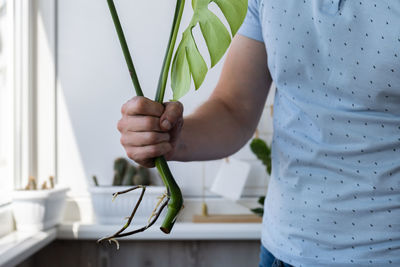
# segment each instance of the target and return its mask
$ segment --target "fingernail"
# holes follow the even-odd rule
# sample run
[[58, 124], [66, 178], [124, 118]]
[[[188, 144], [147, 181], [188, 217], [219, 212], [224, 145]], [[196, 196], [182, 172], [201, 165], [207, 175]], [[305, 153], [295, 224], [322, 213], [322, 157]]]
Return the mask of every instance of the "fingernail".
[[171, 128], [171, 124], [168, 120], [164, 120], [162, 123], [162, 127], [168, 130], [172, 129]]

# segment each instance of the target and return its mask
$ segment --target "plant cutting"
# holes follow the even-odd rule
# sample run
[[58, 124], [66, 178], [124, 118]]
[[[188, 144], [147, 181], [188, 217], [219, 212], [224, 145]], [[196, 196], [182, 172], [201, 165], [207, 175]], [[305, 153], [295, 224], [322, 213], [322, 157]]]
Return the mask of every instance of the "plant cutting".
[[[162, 66], [156, 93], [155, 101], [163, 103], [169, 71], [171, 68], [171, 83], [173, 94], [173, 100], [177, 100], [189, 91], [192, 79], [197, 90], [204, 80], [208, 69], [204, 59], [199, 51], [192, 32], [194, 27], [199, 26], [207, 46], [211, 61], [211, 68], [221, 59], [229, 46], [231, 39], [236, 33], [244, 19], [247, 11], [247, 0], [192, 0], [193, 15], [187, 28], [183, 32], [182, 37], [174, 56], [173, 53], [184, 8], [185, 0], [177, 0], [172, 26], [166, 52]], [[173, 176], [164, 157], [159, 157], [155, 159], [156, 167], [167, 190], [165, 197], [160, 200], [158, 209], [152, 214], [151, 219], [147, 225], [134, 231], [123, 233], [129, 225], [143, 197], [146, 188], [142, 186], [135, 186], [127, 190], [115, 193], [113, 197], [138, 189], [142, 190], [140, 197], [133, 210], [126, 224], [115, 234], [101, 239], [98, 241], [114, 241], [118, 238], [140, 232], [145, 230], [155, 223], [163, 209], [168, 208], [160, 229], [165, 233], [169, 234], [183, 205], [182, 193]], [[137, 96], [143, 96], [143, 94], [117, 13], [113, 0], [107, 0], [109, 8], [131, 78]], [[230, 34], [218, 17], [208, 9], [210, 2], [215, 3], [223, 13], [229, 25], [232, 34]]]

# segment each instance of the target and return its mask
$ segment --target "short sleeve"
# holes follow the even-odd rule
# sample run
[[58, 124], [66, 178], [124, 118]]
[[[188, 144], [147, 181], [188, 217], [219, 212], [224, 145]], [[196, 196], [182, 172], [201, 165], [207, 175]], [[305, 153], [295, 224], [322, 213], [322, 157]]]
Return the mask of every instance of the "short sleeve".
[[246, 17], [241, 27], [238, 32], [240, 34], [249, 38], [257, 40], [262, 42], [264, 41], [263, 39], [261, 26], [259, 12], [259, 0], [249, 0], [248, 5], [248, 9]]

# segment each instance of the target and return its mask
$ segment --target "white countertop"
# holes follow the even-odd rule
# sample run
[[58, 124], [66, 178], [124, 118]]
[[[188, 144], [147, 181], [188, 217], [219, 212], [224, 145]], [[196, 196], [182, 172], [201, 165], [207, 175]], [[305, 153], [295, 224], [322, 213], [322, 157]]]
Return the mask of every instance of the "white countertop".
[[[261, 236], [261, 224], [257, 223], [177, 223], [170, 234], [165, 234], [159, 229], [159, 225], [155, 225], [144, 232], [123, 238], [122, 240], [259, 240]], [[64, 223], [58, 227], [57, 239], [77, 239], [96, 240], [106, 235], [114, 233], [122, 227], [122, 225], [110, 225], [84, 224], [77, 222], [73, 223]], [[136, 228], [128, 228], [127, 231], [132, 230]]]
[[[0, 238], [0, 266], [5, 267], [17, 265], [56, 239], [71, 240], [96, 240], [100, 238], [113, 233], [120, 229], [122, 225], [104, 225], [75, 222], [63, 223], [56, 227], [43, 231], [26, 233], [17, 231]], [[155, 225], [144, 232], [140, 233], [120, 239], [121, 240], [160, 240], [158, 241], [179, 240], [259, 240], [261, 236], [261, 223], [176, 223], [170, 234], [165, 234], [159, 229], [159, 225]], [[127, 231], [132, 230], [135, 228], [128, 228]]]

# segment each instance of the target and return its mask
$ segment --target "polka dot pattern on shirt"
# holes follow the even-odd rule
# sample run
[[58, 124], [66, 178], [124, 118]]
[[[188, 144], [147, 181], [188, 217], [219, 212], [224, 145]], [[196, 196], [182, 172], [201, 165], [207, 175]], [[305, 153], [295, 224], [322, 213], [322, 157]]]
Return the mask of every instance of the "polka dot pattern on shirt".
[[264, 41], [267, 49], [269, 70], [277, 88], [274, 107], [274, 136], [272, 146], [273, 172], [268, 191], [262, 242], [277, 257], [295, 266], [400, 266], [400, 66], [400, 1], [301, 0], [297, 1], [263, 0], [250, 0], [248, 16], [239, 33], [257, 40]]

